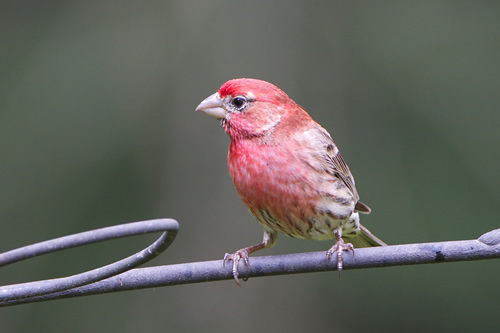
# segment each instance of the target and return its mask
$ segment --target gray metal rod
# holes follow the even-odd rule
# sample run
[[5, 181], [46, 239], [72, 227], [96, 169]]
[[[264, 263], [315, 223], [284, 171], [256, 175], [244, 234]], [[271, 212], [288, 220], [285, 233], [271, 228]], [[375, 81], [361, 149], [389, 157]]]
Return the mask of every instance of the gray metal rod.
[[[354, 257], [350, 252], [344, 252], [344, 270], [363, 268], [450, 262], [500, 258], [500, 229], [496, 229], [483, 235], [476, 240], [454, 241], [400, 245], [356, 249]], [[134, 269], [101, 281], [61, 292], [18, 300], [4, 302], [0, 302], [0, 306], [6, 306], [48, 300], [147, 288], [233, 279], [231, 265], [227, 265], [223, 268], [222, 260], [187, 263]], [[325, 258], [325, 252], [302, 253], [270, 256], [250, 257], [250, 265], [248, 269], [241, 262], [239, 268], [240, 278], [327, 271], [336, 270], [336, 263], [334, 259], [327, 266]], [[6, 291], [0, 288], [0, 295]]]

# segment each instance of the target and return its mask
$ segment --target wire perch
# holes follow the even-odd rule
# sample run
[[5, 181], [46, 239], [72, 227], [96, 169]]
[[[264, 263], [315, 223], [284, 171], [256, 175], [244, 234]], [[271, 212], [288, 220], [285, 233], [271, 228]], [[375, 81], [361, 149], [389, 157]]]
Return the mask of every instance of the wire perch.
[[[231, 267], [222, 268], [222, 260], [216, 260], [133, 269], [118, 275], [74, 288], [37, 296], [25, 296], [27, 298], [11, 298], [7, 300], [3, 297], [13, 290], [26, 289], [28, 295], [30, 290], [37, 290], [38, 284], [55, 280], [40, 281], [10, 286], [0, 287], [0, 307], [28, 303], [73, 297], [147, 288], [233, 279]], [[344, 270], [375, 267], [384, 267], [405, 265], [465, 261], [500, 258], [500, 228], [484, 234], [477, 239], [470, 240], [412, 244], [356, 249], [356, 256], [346, 253], [344, 257]], [[325, 257], [325, 252], [311, 252], [282, 255], [254, 257], [250, 257], [250, 266], [248, 270], [240, 263], [240, 277], [244, 278], [277, 275], [304, 273], [336, 270], [336, 261], [326, 264]], [[174, 220], [176, 229], [177, 224]]]
[[50, 294], [96, 282], [124, 272], [150, 261], [164, 251], [174, 240], [178, 231], [178, 222], [171, 219], [157, 219], [130, 223], [98, 229], [62, 237], [23, 247], [0, 254], [0, 267], [9, 264], [37, 256], [53, 252], [106, 240], [134, 235], [164, 231], [160, 237], [151, 245], [138, 253], [111, 264], [79, 274], [61, 278], [11, 285], [0, 287], [0, 304], [16, 304], [31, 298], [31, 297]]

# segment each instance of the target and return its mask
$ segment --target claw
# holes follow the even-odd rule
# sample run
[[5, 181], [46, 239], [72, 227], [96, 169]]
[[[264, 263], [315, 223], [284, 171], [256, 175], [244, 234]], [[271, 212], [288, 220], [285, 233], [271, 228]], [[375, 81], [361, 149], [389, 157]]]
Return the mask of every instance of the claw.
[[[223, 260], [223, 268], [227, 262], [232, 261], [233, 263], [232, 271], [234, 279], [237, 285], [240, 286], [239, 278], [238, 265], [240, 260], [242, 259], [248, 271], [249, 271], [249, 254], [264, 248], [272, 247], [276, 240], [277, 232], [264, 230], [263, 240], [262, 243], [257, 244], [243, 248], [239, 250], [232, 254], [226, 253]], [[243, 278], [244, 282], [249, 278]]]
[[[223, 260], [223, 267], [225, 267], [226, 262], [232, 261], [233, 262], [232, 266], [232, 270], [233, 276], [235, 281], [238, 286], [241, 286], [239, 279], [239, 275], [238, 266], [240, 260], [243, 259], [243, 261], [248, 271], [249, 267], [249, 262], [248, 257], [249, 257], [248, 253], [245, 249], [241, 249], [232, 254], [226, 253]], [[245, 281], [248, 279], [242, 279]]]
[[350, 243], [345, 243], [341, 237], [327, 252], [326, 257], [326, 263], [328, 264], [333, 253], [337, 252], [336, 256], [337, 258], [337, 266], [338, 276], [340, 280], [341, 274], [341, 272], [343, 268], [343, 261], [342, 252], [345, 251], [351, 251], [354, 256], [354, 248], [352, 244]]

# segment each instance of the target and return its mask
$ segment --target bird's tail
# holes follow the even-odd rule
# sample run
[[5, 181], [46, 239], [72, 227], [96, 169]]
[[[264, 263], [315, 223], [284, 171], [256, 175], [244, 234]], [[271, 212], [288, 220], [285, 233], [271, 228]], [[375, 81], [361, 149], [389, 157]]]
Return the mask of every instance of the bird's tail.
[[344, 240], [353, 244], [354, 248], [370, 247], [383, 246], [387, 246], [387, 244], [371, 233], [367, 228], [362, 225], [360, 225], [360, 233], [353, 237], [346, 237]]

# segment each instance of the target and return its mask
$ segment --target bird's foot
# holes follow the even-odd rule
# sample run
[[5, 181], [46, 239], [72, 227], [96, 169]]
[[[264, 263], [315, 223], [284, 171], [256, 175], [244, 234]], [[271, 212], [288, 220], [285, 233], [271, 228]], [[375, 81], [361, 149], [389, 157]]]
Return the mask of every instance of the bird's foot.
[[[237, 285], [240, 286], [238, 267], [239, 261], [242, 259], [247, 269], [249, 268], [249, 254], [247, 250], [245, 249], [241, 249], [232, 254], [226, 253], [223, 260], [223, 266], [225, 266], [226, 262], [232, 261], [232, 271], [234, 279]], [[245, 281], [248, 279], [242, 279]]]
[[342, 252], [345, 251], [351, 251], [354, 256], [354, 248], [352, 244], [350, 243], [345, 243], [343, 239], [339, 238], [336, 243], [336, 244], [331, 247], [327, 252], [326, 257], [326, 263], [328, 264], [332, 255], [336, 252], [338, 253], [336, 254], [337, 260], [337, 268], [339, 279], [340, 279], [341, 272], [343, 268], [343, 263]]

